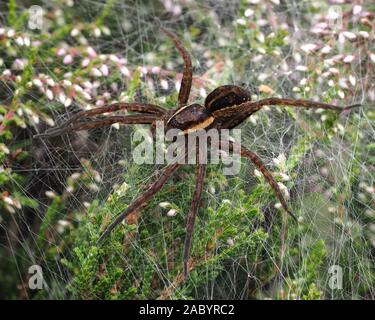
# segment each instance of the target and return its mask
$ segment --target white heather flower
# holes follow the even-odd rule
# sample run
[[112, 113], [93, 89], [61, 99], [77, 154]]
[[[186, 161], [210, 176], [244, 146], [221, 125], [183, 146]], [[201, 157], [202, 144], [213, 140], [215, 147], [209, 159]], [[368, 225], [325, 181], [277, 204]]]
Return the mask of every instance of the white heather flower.
[[281, 209], [282, 207], [281, 203], [279, 202], [278, 202], [273, 206], [277, 209]]
[[32, 82], [35, 86], [41, 88], [39, 87], [43, 87], [43, 82], [39, 79], [33, 79]]
[[101, 99], [100, 99], [96, 101], [95, 104], [96, 106], [100, 107], [105, 105], [105, 101]]
[[116, 130], [119, 130], [120, 128], [120, 124], [118, 123], [114, 123], [110, 126]]
[[306, 66], [302, 65], [298, 65], [296, 68], [297, 72], [298, 71], [304, 72], [309, 70], [308, 69]]
[[94, 192], [98, 192], [100, 189], [98, 185], [94, 183], [90, 183], [88, 186], [89, 189]]
[[70, 34], [72, 37], [76, 37], [79, 33], [80, 32], [79, 29], [75, 28], [73, 28]]
[[370, 53], [370, 58], [373, 63], [375, 63], [375, 54], [374, 53]]
[[354, 86], [356, 85], [356, 79], [353, 75], [349, 75], [349, 81], [353, 87]]
[[91, 59], [85, 58], [81, 61], [83, 62], [81, 64], [83, 68], [84, 66], [84, 68], [88, 66], [90, 62], [90, 60]]
[[85, 208], [89, 208], [91, 206], [90, 202], [84, 201], [83, 204]]
[[337, 92], [339, 97], [342, 99], [346, 98], [345, 97], [345, 93], [341, 90], [340, 90]]
[[283, 181], [290, 181], [291, 179], [287, 174], [280, 172], [279, 175]]
[[96, 37], [100, 37], [101, 35], [101, 30], [99, 28], [95, 28], [94, 31], [94, 36]]
[[12, 38], [15, 36], [15, 31], [13, 29], [9, 29], [7, 33], [7, 37]]
[[129, 185], [125, 182], [123, 183], [122, 183], [120, 187], [117, 188], [115, 192], [118, 196], [122, 196], [126, 194], [127, 190], [129, 189]]
[[57, 196], [56, 193], [50, 190], [49, 190], [45, 192], [45, 194], [48, 198], [53, 199]]
[[278, 181], [278, 185], [286, 200], [287, 200], [291, 197], [290, 196], [289, 192], [287, 188], [283, 183], [279, 182]]
[[353, 8], [353, 14], [355, 15], [359, 14], [362, 10], [362, 6], [358, 5], [355, 5]]
[[120, 69], [120, 71], [124, 76], [129, 77], [130, 77], [130, 73], [128, 68], [124, 66], [123, 65]]
[[71, 64], [73, 62], [73, 58], [72, 55], [69, 54], [65, 56], [63, 60], [63, 63], [66, 65]]
[[326, 54], [331, 52], [332, 51], [332, 47], [328, 46], [324, 46], [320, 51], [322, 53]]
[[109, 72], [108, 66], [104, 64], [100, 67], [100, 70], [103, 75], [104, 76], [108, 76]]
[[13, 73], [8, 69], [5, 69], [3, 72], [3, 76], [8, 77]]
[[13, 206], [14, 203], [12, 198], [8, 196], [3, 196], [2, 199], [4, 202], [12, 206]]
[[99, 69], [95, 68], [94, 67], [91, 71], [91, 74], [96, 77], [101, 77], [102, 75], [101, 71]]
[[366, 31], [360, 31], [358, 32], [360, 36], [367, 39], [368, 37], [369, 39], [369, 33]]
[[339, 86], [344, 89], [348, 89], [349, 88], [347, 84], [347, 79], [345, 78], [340, 78], [339, 81]]
[[110, 60], [115, 63], [120, 63], [120, 59], [115, 55], [114, 54], [110, 54], [109, 57]]
[[100, 181], [101, 183], [102, 179], [99, 173], [97, 172], [95, 172], [94, 176], [94, 180], [99, 183]]
[[1, 151], [6, 154], [9, 154], [10, 152], [10, 151], [6, 145], [4, 144], [0, 144], [0, 151]]
[[110, 29], [106, 26], [102, 26], [102, 28], [101, 29], [104, 34], [108, 36], [108, 35], [112, 34], [111, 33]]
[[167, 216], [172, 217], [173, 217], [177, 214], [177, 210], [175, 209], [171, 209], [167, 212]]
[[46, 95], [49, 100], [53, 100], [54, 97], [53, 94], [52, 90], [48, 89], [46, 91]]
[[65, 107], [69, 107], [72, 103], [72, 99], [68, 97], [65, 99], [64, 105]]
[[54, 120], [50, 118], [46, 118], [45, 121], [48, 125], [52, 127], [53, 126], [55, 126], [55, 124]]
[[81, 86], [77, 84], [74, 84], [73, 87], [77, 92], [82, 92], [83, 90]]
[[241, 18], [240, 18], [236, 20], [236, 23], [243, 26], [247, 24], [246, 23], [245, 19]]
[[246, 17], [250, 17], [254, 14], [254, 10], [250, 9], [246, 9], [244, 13], [244, 14]]
[[64, 92], [60, 92], [58, 98], [59, 101], [63, 104], [65, 104], [66, 98], [66, 96]]
[[88, 47], [87, 50], [86, 50], [90, 58], [96, 58], [97, 54], [95, 50], [91, 47]]
[[15, 41], [19, 46], [23, 46], [24, 45], [24, 41], [22, 37], [17, 37], [15, 40]]
[[13, 69], [18, 70], [23, 70], [25, 67], [27, 63], [27, 60], [25, 59], [16, 59], [13, 64], [12, 67]]
[[68, 80], [64, 79], [62, 82], [65, 87], [69, 87], [72, 86], [72, 82]]
[[257, 177], [261, 177], [262, 175], [260, 171], [256, 169], [254, 169], [254, 175]]
[[63, 56], [67, 53], [66, 52], [65, 48], [61, 48], [57, 50], [57, 55], [59, 56]]
[[332, 74], [338, 75], [340, 72], [337, 68], [329, 68], [329, 70], [328, 71]]
[[301, 49], [306, 53], [310, 53], [316, 50], [319, 47], [315, 44], [309, 43], [310, 44], [305, 44], [301, 46]]
[[46, 83], [50, 86], [55, 86], [55, 81], [53, 79], [49, 78], [46, 80]]
[[350, 40], [352, 40], [356, 39], [356, 35], [352, 32], [345, 31], [341, 33], [345, 36], [343, 37], [345, 37]]
[[171, 206], [171, 203], [166, 201], [164, 202], [159, 203], [159, 206], [162, 208], [166, 208]]
[[162, 89], [167, 90], [169, 86], [167, 80], [163, 79], [160, 81], [160, 84], [162, 88]]
[[211, 186], [210, 184], [208, 190], [211, 194], [215, 194], [216, 192], [216, 191], [215, 187], [211, 184]]
[[301, 86], [305, 86], [307, 84], [307, 80], [308, 79], [304, 78], [300, 80], [300, 84]]
[[351, 63], [354, 59], [355, 57], [353, 55], [349, 55], [345, 57], [343, 61], [346, 63]]
[[205, 89], [204, 88], [200, 88], [199, 92], [201, 97], [203, 97], [203, 98], [207, 96], [207, 93]]
[[86, 91], [82, 91], [81, 93], [83, 97], [87, 100], [91, 100], [92, 99], [91, 95], [87, 92]]
[[227, 244], [230, 246], [234, 246], [234, 242], [233, 238], [228, 238], [227, 240]]
[[277, 158], [272, 159], [273, 163], [277, 166], [279, 166], [285, 163], [286, 159], [285, 155], [281, 153]]

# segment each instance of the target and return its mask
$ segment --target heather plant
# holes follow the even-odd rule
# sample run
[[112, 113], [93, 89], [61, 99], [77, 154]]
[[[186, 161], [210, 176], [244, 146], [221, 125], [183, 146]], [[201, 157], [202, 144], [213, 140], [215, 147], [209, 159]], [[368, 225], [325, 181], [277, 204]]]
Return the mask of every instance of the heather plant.
[[[9, 0], [0, 6], [0, 297], [10, 299], [208, 299], [215, 298], [238, 299], [374, 299], [375, 198], [374, 171], [375, 166], [374, 119], [375, 86], [374, 6], [371, 2], [283, 1], [219, 1], [205, 5], [197, 1], [40, 1], [32, 9], [28, 1]], [[272, 96], [314, 100], [343, 106], [361, 102], [362, 107], [340, 115], [331, 111], [267, 107], [250, 118], [241, 128], [243, 144], [260, 155], [276, 178], [299, 223], [289, 221], [261, 173], [243, 159], [239, 175], [224, 177], [221, 165], [209, 165], [202, 200], [195, 227], [189, 278], [183, 282], [182, 265], [185, 222], [194, 190], [194, 167], [186, 166], [176, 174], [144, 209], [129, 216], [102, 246], [96, 243], [105, 228], [148, 184], [157, 165], [137, 165], [133, 163], [131, 134], [148, 129], [141, 125], [129, 127], [119, 125], [40, 140], [33, 139], [34, 135], [61, 123], [78, 110], [87, 110], [114, 102], [146, 101], [172, 108], [176, 106], [182, 63], [170, 39], [155, 31], [161, 25], [176, 32], [192, 56], [194, 69], [192, 100], [201, 101], [213, 89], [222, 84], [238, 84], [251, 91], [255, 100]], [[29, 267], [38, 264], [43, 270], [44, 286], [39, 290], [31, 290]]]

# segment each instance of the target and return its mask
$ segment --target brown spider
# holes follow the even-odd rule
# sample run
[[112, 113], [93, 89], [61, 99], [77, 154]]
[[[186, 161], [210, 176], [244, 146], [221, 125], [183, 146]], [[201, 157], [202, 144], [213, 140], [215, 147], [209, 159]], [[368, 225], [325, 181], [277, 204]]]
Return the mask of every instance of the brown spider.
[[[309, 108], [319, 108], [340, 111], [351, 109], [360, 105], [352, 105], [343, 108], [333, 105], [310, 101], [278, 98], [269, 98], [251, 103], [251, 94], [240, 87], [232, 85], [221, 86], [212, 91], [205, 99], [204, 106], [199, 104], [188, 104], [192, 81], [192, 65], [190, 56], [175, 34], [164, 29], [162, 31], [171, 39], [184, 60], [184, 70], [178, 97], [178, 105], [175, 109], [167, 110], [157, 105], [146, 103], [117, 103], [94, 109], [80, 112], [58, 127], [49, 129], [45, 133], [34, 136], [39, 138], [54, 136], [73, 131], [85, 130], [107, 126], [115, 123], [132, 124], [150, 124], [152, 130], [155, 129], [156, 121], [163, 121], [167, 129], [181, 129], [186, 138], [192, 132], [202, 129], [231, 129], [237, 126], [254, 113], [267, 105], [289, 106]], [[98, 243], [102, 242], [110, 233], [118, 225], [130, 214], [145, 206], [150, 200], [163, 186], [182, 164], [172, 163], [163, 168], [158, 179], [151, 184], [148, 189], [131, 203], [107, 228], [100, 237]], [[198, 159], [196, 166], [196, 183], [190, 211], [187, 217], [184, 250], [184, 275], [186, 278], [188, 271], [188, 263], [195, 220], [201, 197], [206, 168], [205, 164]], [[240, 145], [240, 154], [254, 163], [261, 172], [272, 188], [284, 209], [297, 221], [296, 217], [288, 208], [287, 204], [277, 183], [260, 158], [254, 153]], [[124, 115], [108, 116], [104, 118], [85, 118], [115, 111], [124, 110], [137, 113], [130, 115]], [[233, 151], [234, 142], [230, 146]]]

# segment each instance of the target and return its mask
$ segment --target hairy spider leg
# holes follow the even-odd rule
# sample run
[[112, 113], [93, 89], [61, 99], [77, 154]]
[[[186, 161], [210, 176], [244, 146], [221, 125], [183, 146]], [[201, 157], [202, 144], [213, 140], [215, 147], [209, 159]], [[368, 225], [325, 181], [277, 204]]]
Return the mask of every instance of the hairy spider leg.
[[180, 108], [187, 104], [189, 97], [192, 84], [192, 64], [190, 55], [178, 38], [175, 34], [163, 28], [162, 30], [167, 36], [171, 38], [175, 46], [181, 55], [184, 61], [184, 66], [183, 75], [180, 88], [179, 93], [178, 99], [179, 107]]
[[259, 110], [264, 106], [268, 105], [281, 106], [289, 106], [305, 108], [320, 109], [326, 109], [333, 110], [341, 112], [354, 108], [362, 106], [360, 104], [356, 104], [344, 107], [335, 106], [335, 105], [328, 104], [306, 100], [299, 100], [279, 98], [269, 98], [253, 102], [245, 102], [239, 105], [221, 109], [216, 111], [214, 111], [212, 115], [216, 118], [223, 117], [227, 117], [243, 115], [244, 119], [249, 115]]
[[278, 184], [261, 159], [253, 152], [252, 152], [243, 146], [241, 144], [241, 156], [253, 162], [255, 165], [261, 172], [273, 190], [280, 202], [285, 211], [297, 222], [298, 222], [297, 218], [289, 209]]
[[98, 240], [98, 244], [102, 243], [105, 239], [111, 232], [114, 228], [122, 222], [126, 216], [144, 207], [163, 186], [169, 179], [173, 174], [182, 164], [177, 163], [173, 163], [168, 165], [164, 167], [159, 178], [155, 182], [151, 184], [147, 191], [146, 191], [129, 205], [125, 211], [117, 216], [115, 220], [108, 226]]
[[183, 266], [184, 277], [186, 278], [188, 274], [188, 264], [192, 242], [192, 238], [195, 222], [196, 217], [199, 207], [199, 205], [203, 188], [203, 184], [206, 168], [206, 164], [197, 164], [196, 175], [196, 181], [194, 193], [192, 200], [191, 207], [187, 218], [186, 227], [186, 231], [184, 247]]
[[74, 123], [70, 126], [63, 125], [59, 127], [52, 128], [48, 130], [41, 134], [35, 135], [34, 138], [40, 138], [57, 136], [58, 135], [69, 132], [87, 130], [102, 127], [109, 126], [115, 123], [130, 124], [151, 124], [155, 121], [159, 119], [159, 117], [154, 115], [130, 115], [128, 116], [109, 116], [102, 119], [94, 120], [89, 122], [85, 121]]

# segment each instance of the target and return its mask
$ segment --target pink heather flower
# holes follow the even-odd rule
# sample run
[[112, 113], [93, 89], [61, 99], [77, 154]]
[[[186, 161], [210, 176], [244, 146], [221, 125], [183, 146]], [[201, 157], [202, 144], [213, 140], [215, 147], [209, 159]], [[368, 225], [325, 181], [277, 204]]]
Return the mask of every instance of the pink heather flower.
[[73, 58], [72, 55], [69, 54], [65, 56], [63, 60], [63, 63], [66, 65], [71, 64], [73, 62]]
[[105, 64], [101, 66], [100, 69], [100, 70], [103, 75], [104, 76], [108, 76], [109, 72], [109, 70], [107, 66], [107, 64], [106, 66]]
[[84, 66], [84, 68], [88, 66], [90, 62], [90, 60], [91, 59], [85, 58], [81, 61], [83, 62], [81, 64], [83, 68]]
[[67, 53], [66, 52], [65, 48], [61, 48], [57, 50], [57, 55], [59, 56], [63, 56]]
[[97, 57], [97, 53], [96, 52], [92, 47], [88, 47], [87, 50], [87, 52], [90, 58], [95, 58]]

